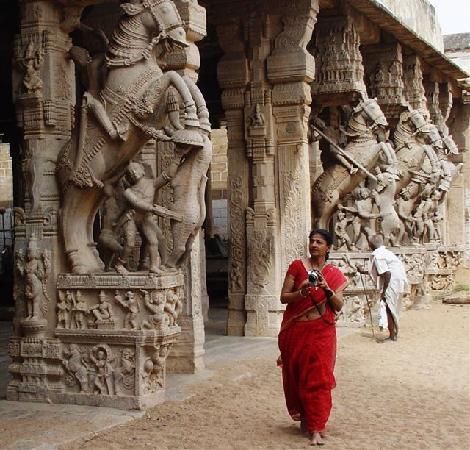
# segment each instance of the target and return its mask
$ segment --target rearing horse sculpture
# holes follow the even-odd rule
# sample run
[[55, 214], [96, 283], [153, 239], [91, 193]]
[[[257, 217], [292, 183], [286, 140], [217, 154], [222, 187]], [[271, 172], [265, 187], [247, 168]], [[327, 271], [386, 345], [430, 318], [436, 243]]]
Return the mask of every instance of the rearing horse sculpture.
[[440, 174], [440, 164], [436, 154], [431, 145], [436, 139], [432, 132], [432, 127], [418, 110], [408, 109], [401, 113], [399, 121], [394, 134], [394, 140], [401, 176], [397, 183], [395, 195], [397, 194], [411, 182], [414, 173], [421, 170], [427, 158], [430, 165], [434, 174]]
[[[158, 55], [174, 46], [181, 48], [186, 46], [186, 36], [181, 19], [174, 3], [169, 0], [144, 0], [140, 3], [125, 3], [121, 5], [125, 12], [113, 34], [106, 55], [108, 74], [104, 85], [98, 95], [88, 92], [84, 95], [80, 122], [71, 139], [58, 157], [57, 170], [62, 190], [62, 204], [60, 218], [66, 253], [73, 273], [95, 273], [103, 270], [103, 264], [98, 255], [93, 240], [93, 224], [96, 213], [104, 196], [103, 187], [121, 176], [129, 162], [150, 138], [166, 140], [172, 140], [175, 144], [198, 148], [203, 147], [203, 141], [199, 128], [209, 128], [208, 115], [199, 113], [200, 121], [196, 109], [204, 106], [196, 105], [186, 82], [175, 72], [170, 71], [163, 73], [158, 63]], [[185, 112], [183, 125], [179, 121], [179, 101], [174, 91], [181, 97]]]
[[[380, 130], [384, 131], [388, 125], [387, 121], [376, 100], [372, 99], [364, 99], [353, 110], [345, 130], [348, 142], [344, 149], [342, 159], [333, 154], [331, 159], [324, 164], [324, 171], [316, 180], [312, 189], [312, 215], [317, 227], [326, 228], [332, 215], [335, 211], [342, 198], [356, 188], [367, 176], [375, 178], [370, 172], [376, 165], [380, 155], [384, 156], [386, 161], [393, 165], [390, 147], [384, 142], [379, 142], [375, 132]], [[348, 157], [346, 165], [344, 155]], [[364, 171], [368, 171], [368, 176]]]

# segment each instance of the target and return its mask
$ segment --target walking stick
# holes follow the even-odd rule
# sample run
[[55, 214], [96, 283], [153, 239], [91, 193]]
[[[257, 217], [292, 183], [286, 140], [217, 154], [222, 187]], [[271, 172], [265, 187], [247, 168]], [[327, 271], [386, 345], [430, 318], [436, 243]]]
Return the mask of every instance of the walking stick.
[[360, 272], [360, 276], [364, 292], [368, 308], [371, 325], [372, 333], [374, 340], [375, 338], [375, 333], [374, 329], [373, 320], [371, 309], [369, 302], [368, 296], [366, 290], [365, 284], [361, 273]]

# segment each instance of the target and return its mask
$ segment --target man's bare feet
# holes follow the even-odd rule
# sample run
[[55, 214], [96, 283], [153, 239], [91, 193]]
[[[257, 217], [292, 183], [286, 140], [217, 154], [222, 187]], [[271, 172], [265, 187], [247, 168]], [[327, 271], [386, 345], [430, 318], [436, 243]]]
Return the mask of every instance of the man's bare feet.
[[315, 432], [312, 433], [310, 440], [310, 445], [324, 445], [325, 443], [320, 433], [315, 431]]

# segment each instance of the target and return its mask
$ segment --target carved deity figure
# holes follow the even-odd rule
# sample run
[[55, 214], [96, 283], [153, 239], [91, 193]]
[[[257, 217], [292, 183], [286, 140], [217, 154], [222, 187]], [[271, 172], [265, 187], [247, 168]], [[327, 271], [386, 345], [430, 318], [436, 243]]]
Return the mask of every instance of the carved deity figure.
[[43, 83], [39, 72], [41, 67], [43, 58], [42, 51], [39, 49], [35, 49], [35, 45], [31, 39], [27, 45], [24, 56], [24, 61], [23, 63], [24, 69], [23, 86], [26, 93], [31, 94], [36, 94], [40, 92], [43, 87]]
[[127, 311], [124, 320], [123, 327], [130, 329], [138, 329], [137, 316], [140, 311], [140, 307], [137, 299], [132, 291], [128, 291], [126, 295], [126, 299], [123, 299], [122, 296], [118, 290], [116, 290], [114, 298], [116, 302], [120, 304]]
[[131, 389], [134, 385], [134, 377], [135, 369], [134, 352], [130, 349], [123, 349], [121, 359], [120, 366], [114, 370], [115, 390], [117, 395], [123, 394], [123, 391]]
[[113, 383], [112, 382], [114, 370], [112, 366], [112, 362], [114, 358], [111, 349], [105, 344], [95, 345], [90, 352], [90, 360], [95, 366], [94, 389], [93, 388], [94, 393], [114, 395]]
[[112, 305], [106, 299], [106, 295], [105, 291], [101, 290], [99, 294], [99, 303], [91, 307], [89, 310], [93, 315], [97, 322], [106, 321], [112, 321], [113, 317]]
[[16, 252], [16, 266], [17, 270], [24, 281], [24, 289], [26, 304], [26, 320], [42, 319], [47, 311], [47, 304], [49, 300], [47, 293], [46, 286], [47, 281], [50, 270], [50, 258], [47, 250], [40, 252], [37, 247], [37, 238], [33, 235], [29, 241], [25, 256], [21, 250]]
[[168, 318], [168, 326], [172, 327], [173, 326], [178, 326], [176, 321], [180, 314], [182, 310], [182, 302], [179, 295], [175, 291], [169, 290], [166, 295], [166, 302], [164, 307], [164, 311]]
[[68, 351], [64, 351], [64, 355], [66, 359], [63, 360], [63, 364], [66, 370], [72, 374], [74, 378], [78, 381], [79, 385], [80, 392], [88, 392], [89, 387], [88, 382], [88, 369], [83, 357], [77, 344], [71, 344]]
[[169, 345], [162, 345], [155, 350], [154, 354], [150, 358], [146, 360], [143, 366], [143, 373], [142, 377], [146, 382], [147, 385], [146, 388], [149, 392], [154, 392], [160, 388], [164, 387], [166, 359], [168, 355], [169, 349]]
[[88, 312], [88, 308], [87, 303], [83, 301], [81, 292], [77, 291], [74, 300], [73, 298], [72, 308], [71, 313], [72, 311], [72, 323], [76, 329], [86, 329], [87, 325], [86, 316]]
[[[148, 318], [149, 319], [142, 322], [142, 329], [157, 329], [161, 328], [169, 323], [168, 317], [164, 316], [165, 300], [165, 295], [163, 291], [157, 292], [153, 299], [150, 295], [149, 292], [145, 290], [141, 290], [144, 297], [144, 304], [147, 309], [151, 314]], [[166, 318], [166, 324], [164, 319]]]
[[69, 328], [69, 313], [71, 306], [71, 304], [67, 302], [67, 298], [63, 296], [63, 292], [59, 291], [59, 300], [56, 305], [57, 309], [57, 328]]

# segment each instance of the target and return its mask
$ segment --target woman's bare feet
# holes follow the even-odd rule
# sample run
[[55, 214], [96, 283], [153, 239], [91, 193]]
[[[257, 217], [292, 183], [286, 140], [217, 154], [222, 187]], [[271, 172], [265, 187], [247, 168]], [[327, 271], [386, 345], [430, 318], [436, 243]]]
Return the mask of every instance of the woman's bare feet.
[[301, 415], [300, 424], [300, 429], [301, 433], [306, 433], [308, 432], [307, 425], [305, 418], [302, 416]]
[[324, 445], [325, 443], [324, 439], [322, 437], [320, 432], [316, 432], [316, 431], [312, 433], [310, 440], [310, 445]]

